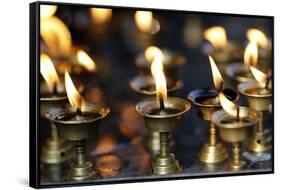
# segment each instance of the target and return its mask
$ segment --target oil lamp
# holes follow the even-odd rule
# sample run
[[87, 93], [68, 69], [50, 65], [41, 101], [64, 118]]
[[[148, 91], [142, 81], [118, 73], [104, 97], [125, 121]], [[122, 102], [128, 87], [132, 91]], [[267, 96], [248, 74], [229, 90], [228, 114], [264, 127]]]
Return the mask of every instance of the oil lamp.
[[96, 103], [91, 103], [85, 102], [76, 89], [68, 73], [66, 71], [65, 76], [65, 83], [67, 96], [70, 103], [63, 106], [55, 107], [50, 108], [47, 113], [46, 116], [48, 119], [55, 123], [58, 128], [59, 135], [63, 138], [69, 141], [75, 142], [76, 146], [76, 161], [71, 164], [71, 168], [66, 174], [66, 180], [71, 180], [78, 181], [90, 179], [95, 179], [99, 177], [98, 173], [94, 169], [93, 165], [90, 161], [86, 161], [86, 140], [96, 133], [98, 128], [98, 125], [101, 119], [105, 118], [109, 112], [109, 108], [100, 104]]
[[212, 46], [213, 47], [206, 51], [208, 55], [211, 55], [215, 61], [217, 63], [220, 70], [224, 71], [224, 67], [225, 67], [227, 63], [239, 60], [243, 59], [242, 58], [242, 51], [240, 46], [234, 42], [228, 41], [226, 32], [224, 28], [220, 26], [214, 26], [205, 30], [203, 34], [204, 38], [211, 43]]
[[[48, 55], [41, 53], [40, 58], [40, 72], [46, 82], [41, 82], [40, 87], [40, 115], [44, 118], [46, 113], [49, 108], [56, 105], [65, 104], [67, 101], [67, 97], [66, 97], [64, 85], [61, 83], [59, 78], [57, 74], [51, 59], [50, 59]], [[57, 129], [53, 122], [50, 122], [51, 134], [43, 145], [41, 149], [41, 154], [40, 158], [43, 163], [50, 164], [55, 164], [60, 163], [67, 160], [71, 158], [73, 151], [73, 147], [64, 140], [59, 138], [58, 134]]]
[[158, 132], [160, 135], [160, 150], [158, 154], [153, 158], [152, 165], [152, 173], [156, 175], [164, 175], [169, 174], [176, 173], [181, 171], [181, 167], [178, 162], [175, 158], [173, 154], [170, 153], [170, 140], [169, 135], [172, 130], [179, 127], [183, 114], [187, 112], [191, 108], [190, 104], [186, 101], [182, 99], [174, 97], [168, 97], [167, 94], [166, 79], [163, 71], [163, 67], [161, 57], [157, 56], [153, 60], [151, 67], [152, 74], [155, 79], [156, 89], [156, 98], [149, 98], [144, 100], [140, 102], [136, 105], [136, 110], [144, 117], [145, 125], [149, 131]]
[[[141, 99], [145, 99], [156, 95], [155, 81], [153, 77], [151, 76], [152, 70], [152, 64], [147, 62], [146, 63], [145, 67], [142, 67], [145, 65], [139, 65], [140, 70], [144, 70], [143, 75], [138, 76], [132, 79], [130, 83], [130, 87], [136, 92], [141, 95]], [[158, 153], [160, 146], [159, 141], [160, 143], [160, 136], [158, 132], [148, 131], [148, 133], [145, 139], [145, 146], [154, 153]], [[160, 49], [154, 46], [149, 46], [145, 52], [146, 61], [148, 59], [151, 63], [155, 57], [158, 57], [163, 60], [164, 59], [164, 55]], [[183, 83], [179, 80], [174, 80], [170, 78], [168, 78], [167, 80], [166, 78], [167, 86], [167, 91], [170, 95], [177, 90], [183, 87]], [[165, 69], [166, 71], [166, 66]], [[149, 71], [150, 73], [147, 72]]]
[[210, 164], [217, 163], [227, 159], [228, 155], [226, 148], [224, 147], [222, 143], [218, 142], [217, 137], [216, 126], [211, 120], [213, 112], [220, 110], [221, 106], [219, 101], [218, 94], [221, 90], [226, 97], [232, 101], [238, 100], [238, 94], [234, 91], [230, 89], [223, 89], [223, 80], [221, 75], [214, 61], [210, 55], [209, 59], [213, 75], [213, 82], [214, 80], [215, 89], [197, 89], [190, 92], [187, 98], [198, 108], [199, 114], [203, 119], [209, 122], [209, 143], [206, 143], [201, 149], [199, 153], [199, 160], [205, 163]]
[[[255, 110], [263, 112], [267, 111], [271, 103], [272, 93], [272, 86], [270, 78], [270, 76], [264, 73], [256, 68], [250, 65], [250, 69], [253, 75], [257, 82], [250, 82], [240, 83], [238, 87], [239, 92], [245, 96], [248, 102], [250, 107]], [[264, 118], [262, 114], [261, 120], [258, 126], [256, 127], [254, 135], [250, 140], [249, 144], [248, 145], [249, 150], [253, 151], [254, 152], [263, 152], [267, 150], [271, 149], [272, 145], [271, 144], [272, 139], [269, 130], [266, 129], [263, 122]]]
[[165, 68], [165, 72], [168, 79], [177, 80], [178, 78], [179, 69], [183, 66], [186, 62], [187, 61], [185, 56], [178, 54], [180, 53], [170, 51], [165, 49], [163, 50], [155, 46], [150, 46], [145, 49], [144, 53], [139, 53], [136, 59], [135, 64], [138, 69], [141, 76], [145, 76], [150, 75], [150, 70], [151, 64], [156, 54], [157, 55], [163, 58], [163, 64]]
[[250, 137], [254, 126], [260, 121], [261, 117], [261, 112], [253, 110], [247, 107], [240, 107], [228, 99], [224, 94], [220, 92], [218, 97], [223, 110], [219, 110], [213, 113], [212, 120], [218, 128], [220, 137], [224, 142], [232, 143], [232, 160], [228, 162], [228, 169], [233, 170], [238, 170], [242, 169], [246, 167], [246, 161], [242, 159], [241, 154], [241, 149], [240, 144], [246, 140]]

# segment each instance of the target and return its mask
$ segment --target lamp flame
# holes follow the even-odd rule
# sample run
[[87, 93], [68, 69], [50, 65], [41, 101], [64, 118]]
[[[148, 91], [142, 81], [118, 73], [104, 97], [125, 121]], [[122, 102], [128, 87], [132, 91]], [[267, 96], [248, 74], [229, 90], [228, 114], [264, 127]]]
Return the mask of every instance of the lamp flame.
[[234, 116], [236, 117], [238, 114], [238, 108], [236, 104], [228, 99], [221, 91], [219, 94], [220, 105], [223, 107], [224, 111], [228, 113], [229, 115]]
[[72, 80], [68, 72], [66, 70], [65, 73], [65, 83], [66, 93], [69, 101], [73, 108], [74, 106], [75, 110], [79, 110], [82, 111], [85, 103], [83, 97], [80, 95], [72, 81]]
[[263, 88], [268, 88], [266, 87], [272, 85], [267, 83], [269, 83], [268, 79], [269, 80], [267, 75], [261, 71], [256, 68], [252, 66], [251, 65], [250, 69], [253, 75], [256, 80], [260, 85]]
[[102, 24], [106, 23], [110, 21], [112, 16], [112, 9], [104, 8], [91, 8], [90, 10], [92, 21], [97, 24]]
[[151, 63], [156, 57], [158, 57], [162, 60], [164, 59], [164, 55], [162, 51], [158, 47], [154, 46], [150, 46], [148, 47], [147, 47], [144, 54], [147, 61]]
[[263, 48], [267, 48], [269, 43], [267, 38], [265, 34], [261, 31], [257, 29], [254, 28], [247, 30], [247, 34], [246, 32], [247, 37], [250, 42], [255, 42], [258, 46]]
[[153, 22], [153, 13], [150, 11], [136, 11], [135, 16], [135, 22], [138, 28], [143, 32], [149, 32]]
[[48, 18], [54, 15], [57, 9], [57, 6], [55, 5], [40, 5], [40, 18]]
[[40, 72], [42, 75], [47, 84], [47, 85], [52, 92], [54, 92], [54, 90], [56, 90], [58, 84], [60, 83], [59, 78], [56, 71], [52, 61], [50, 57], [46, 54], [42, 53], [40, 55]]
[[221, 74], [212, 57], [210, 56], [209, 55], [209, 60], [211, 67], [213, 77], [213, 81], [216, 89], [219, 91], [223, 89], [223, 79]]
[[41, 5], [40, 8], [40, 34], [43, 40], [46, 44], [51, 54], [58, 55], [67, 55], [70, 53], [71, 47], [71, 35], [68, 29], [64, 23], [58, 18], [54, 16], [53, 16], [57, 8], [56, 6], [48, 5]]
[[77, 55], [78, 63], [85, 67], [88, 71], [95, 71], [96, 69], [96, 65], [93, 59], [91, 59], [89, 55], [84, 51], [82, 50], [78, 50]]
[[249, 42], [245, 50], [244, 55], [244, 63], [247, 65], [253, 66], [257, 65], [258, 59], [258, 48], [256, 43], [254, 42]]
[[167, 85], [165, 76], [164, 71], [164, 69], [161, 58], [157, 56], [156, 56], [153, 61], [151, 65], [151, 72], [153, 77], [154, 77], [156, 88], [156, 94], [158, 102], [162, 99], [164, 103], [166, 101], [167, 97]]
[[209, 41], [214, 47], [218, 49], [223, 48], [227, 46], [227, 37], [226, 32], [224, 28], [220, 26], [213, 26], [215, 27], [211, 27], [206, 30], [205, 29], [204, 35], [203, 33], [205, 39]]

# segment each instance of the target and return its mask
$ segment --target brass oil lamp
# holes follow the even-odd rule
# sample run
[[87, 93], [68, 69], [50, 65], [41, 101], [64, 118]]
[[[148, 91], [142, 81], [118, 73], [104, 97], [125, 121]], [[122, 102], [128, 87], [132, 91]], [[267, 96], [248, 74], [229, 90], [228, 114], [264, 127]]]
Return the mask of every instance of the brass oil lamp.
[[97, 133], [98, 127], [100, 120], [106, 117], [110, 111], [108, 107], [95, 103], [91, 103], [85, 102], [76, 89], [68, 73], [66, 71], [65, 76], [65, 83], [68, 99], [71, 105], [68, 104], [64, 106], [50, 108], [46, 116], [50, 120], [55, 123], [58, 128], [59, 135], [63, 138], [76, 144], [76, 161], [72, 162], [70, 170], [66, 174], [65, 179], [68, 180], [79, 181], [99, 178], [100, 176], [95, 170], [93, 166], [92, 162], [86, 160], [86, 139]]
[[232, 144], [232, 159], [228, 163], [228, 169], [233, 170], [240, 170], [247, 167], [246, 161], [242, 159], [241, 152], [241, 143], [247, 140], [251, 135], [253, 131], [253, 127], [258, 124], [261, 118], [261, 112], [253, 110], [247, 107], [240, 107], [228, 99], [224, 94], [220, 92], [219, 97], [220, 103], [224, 110], [215, 111], [212, 117], [212, 121], [218, 126], [220, 138], [224, 141]]
[[[239, 92], [246, 98], [248, 102], [250, 107], [255, 110], [263, 112], [267, 111], [272, 101], [272, 86], [270, 78], [270, 76], [264, 73], [256, 68], [250, 65], [250, 69], [257, 82], [254, 82], [240, 83], [238, 87]], [[268, 128], [267, 129], [264, 125], [264, 118], [263, 113], [259, 125], [255, 128], [255, 132], [248, 145], [249, 150], [250, 150], [257, 153], [266, 151], [272, 148], [272, 138]]]
[[229, 41], [228, 41], [226, 32], [224, 28], [220, 26], [214, 26], [205, 30], [203, 34], [204, 38], [211, 43], [212, 47], [211, 49], [207, 51], [207, 54], [212, 56], [212, 57], [217, 64], [220, 70], [223, 71], [227, 64], [234, 61], [241, 60], [242, 58], [242, 48], [237, 44], [233, 42]]
[[[203, 119], [209, 122], [209, 142], [204, 145], [201, 149], [199, 153], [199, 160], [204, 163], [208, 164], [212, 164], [216, 163], [221, 162], [228, 158], [228, 153], [226, 149], [223, 144], [218, 141], [217, 136], [217, 132], [216, 126], [211, 119], [214, 112], [220, 110], [221, 107], [218, 96], [219, 91], [223, 89], [223, 80], [221, 75], [214, 61], [210, 55], [209, 60], [211, 65], [215, 87], [215, 89], [196, 89], [190, 92], [187, 98], [198, 108], [199, 114]], [[232, 101], [238, 101], [238, 94], [234, 91], [230, 89], [225, 89], [221, 92], [229, 99]]]
[[[66, 103], [67, 99], [64, 86], [60, 81], [53, 64], [51, 60], [48, 55], [42, 53], [40, 56], [40, 72], [46, 82], [41, 82], [40, 87], [40, 113], [41, 117], [45, 118], [45, 115], [48, 109], [57, 105], [61, 105]], [[49, 164], [57, 164], [69, 160], [72, 156], [73, 151], [73, 147], [63, 139], [59, 138], [57, 129], [54, 123], [50, 122], [51, 131], [50, 135], [44, 143], [41, 148], [41, 153], [40, 158], [42, 163]]]
[[[144, 54], [142, 54], [142, 58], [139, 57], [139, 61], [135, 62], [140, 72], [140, 75], [134, 78], [130, 81], [130, 87], [136, 92], [141, 95], [141, 99], [145, 99], [156, 95], [156, 91], [155, 82], [154, 78], [151, 76], [152, 68], [152, 64], [151, 63], [156, 56], [160, 57], [162, 60], [166, 60], [165, 71], [167, 71], [167, 66], [169, 71], [173, 70], [170, 74], [175, 72], [174, 68], [171, 66], [172, 62], [167, 60], [171, 58], [166, 58], [166, 59], [162, 50], [155, 46], [151, 46], [146, 49]], [[159, 151], [160, 147], [160, 136], [158, 132], [151, 131], [149, 130], [147, 135], [145, 138], [145, 145], [152, 153], [156, 153]], [[167, 91], [169, 95], [171, 95], [176, 91], [182, 88], [183, 87], [183, 83], [179, 80], [174, 77], [169, 77], [166, 79], [167, 87]], [[182, 64], [182, 63], [177, 62], [177, 63]]]
[[147, 129], [154, 132], [158, 132], [160, 135], [160, 149], [158, 154], [153, 158], [152, 165], [152, 173], [155, 175], [163, 175], [177, 173], [181, 171], [181, 167], [173, 154], [170, 153], [170, 140], [169, 135], [172, 130], [179, 127], [183, 114], [187, 112], [191, 108], [190, 104], [186, 101], [182, 99], [174, 97], [167, 97], [166, 79], [163, 71], [163, 67], [161, 58], [155, 57], [151, 67], [152, 73], [155, 79], [156, 87], [156, 94], [157, 98], [152, 98], [146, 99], [140, 102], [136, 106], [136, 110], [144, 117], [145, 125]]

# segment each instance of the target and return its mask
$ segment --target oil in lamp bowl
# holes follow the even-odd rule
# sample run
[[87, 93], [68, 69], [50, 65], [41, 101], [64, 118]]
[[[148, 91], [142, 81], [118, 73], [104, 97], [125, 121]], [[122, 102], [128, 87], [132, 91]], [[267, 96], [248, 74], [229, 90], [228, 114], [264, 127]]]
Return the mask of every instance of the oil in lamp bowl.
[[109, 108], [100, 104], [90, 103], [86, 103], [82, 113], [78, 114], [74, 108], [68, 104], [63, 107], [54, 107], [50, 109], [46, 115], [47, 118], [56, 124], [59, 132], [60, 136], [69, 141], [75, 142], [76, 146], [76, 161], [72, 163], [69, 171], [67, 171], [65, 178], [67, 180], [79, 181], [100, 178], [100, 176], [95, 170], [92, 163], [90, 161], [86, 161], [86, 139], [90, 138], [94, 134], [97, 132], [100, 120], [106, 117], [110, 111]]
[[260, 87], [258, 83], [254, 82], [244, 82], [246, 83], [241, 83], [238, 85], [238, 89], [240, 93], [244, 95], [248, 101], [250, 107], [255, 110], [262, 111], [268, 110], [268, 106], [271, 104], [272, 100], [272, 92], [270, 88], [268, 91]]
[[191, 107], [190, 103], [185, 100], [179, 98], [173, 97], [168, 97], [165, 103], [165, 109], [160, 111], [159, 107], [158, 102], [156, 98], [152, 98], [146, 99], [140, 102], [136, 106], [136, 110], [144, 117], [145, 125], [150, 131], [158, 132], [160, 135], [160, 149], [158, 154], [153, 158], [152, 165], [152, 173], [155, 175], [165, 175], [170, 174], [177, 173], [181, 171], [181, 167], [178, 162], [175, 158], [173, 154], [170, 153], [170, 132], [174, 129], [179, 127], [182, 119], [183, 114], [187, 112]]
[[[57, 128], [54, 124], [55, 123], [50, 122], [50, 135], [43, 144], [41, 148], [41, 153], [40, 158], [43, 163], [48, 164], [57, 164], [68, 160], [72, 157], [73, 153], [73, 147], [69, 144], [63, 139], [59, 138]], [[64, 87], [61, 83], [58, 87], [57, 93], [55, 96], [49, 89], [49, 88], [46, 83], [41, 82], [40, 87], [40, 113], [41, 117], [45, 118], [45, 115], [49, 109], [55, 106], [63, 105], [67, 103], [68, 102], [64, 89]]]
[[[198, 157], [201, 162], [208, 164], [213, 164], [221, 162], [228, 158], [228, 153], [226, 147], [222, 143], [218, 141], [217, 136], [217, 128], [215, 124], [211, 121], [213, 113], [222, 108], [217, 97], [218, 93], [216, 89], [195, 89], [189, 93], [188, 98], [198, 110], [198, 115], [204, 120], [209, 121], [209, 142], [204, 144], [204, 146], [200, 149]], [[231, 101], [237, 101], [239, 96], [236, 92], [230, 89], [224, 89], [223, 92]]]
[[181, 118], [182, 120], [182, 115], [188, 111], [191, 107], [190, 103], [185, 100], [179, 98], [173, 97], [168, 97], [168, 98], [165, 103], [165, 113], [163, 114], [159, 113], [162, 111], [159, 108], [158, 102], [156, 98], [152, 98], [146, 99], [142, 101], [137, 104], [136, 109], [144, 118], [146, 127], [150, 130], [152, 131], [161, 132], [169, 132], [176, 128], [180, 127]]
[[[216, 98], [218, 94], [217, 90], [209, 88], [210, 89], [196, 89], [192, 91], [188, 94], [188, 99], [198, 108], [199, 114], [203, 119], [207, 121], [211, 121], [213, 113], [214, 112], [222, 108], [221, 107], [221, 106], [218, 99]], [[224, 89], [223, 91], [224, 95], [226, 95], [229, 100], [233, 101], [237, 101], [239, 97], [239, 95], [234, 91], [230, 89]]]
[[[166, 76], [175, 80], [176, 79], [178, 78], [178, 74], [181, 67], [185, 64], [186, 64], [187, 60], [185, 56], [180, 54], [180, 53], [168, 51], [170, 50], [163, 50], [164, 57], [163, 64], [165, 68]], [[151, 73], [150, 66], [151, 68], [151, 63], [147, 61], [144, 55], [144, 53], [139, 53], [135, 61], [135, 64], [139, 71], [140, 75], [151, 75]]]
[[239, 107], [239, 121], [237, 121], [237, 117], [231, 116], [223, 110], [215, 111], [211, 120], [218, 126], [220, 138], [224, 141], [232, 144], [232, 160], [228, 162], [228, 168], [231, 170], [238, 170], [242, 169], [246, 167], [246, 161], [243, 160], [241, 156], [241, 151], [240, 144], [248, 139], [252, 135], [254, 126], [257, 125], [261, 118], [261, 112], [253, 110], [247, 107]]

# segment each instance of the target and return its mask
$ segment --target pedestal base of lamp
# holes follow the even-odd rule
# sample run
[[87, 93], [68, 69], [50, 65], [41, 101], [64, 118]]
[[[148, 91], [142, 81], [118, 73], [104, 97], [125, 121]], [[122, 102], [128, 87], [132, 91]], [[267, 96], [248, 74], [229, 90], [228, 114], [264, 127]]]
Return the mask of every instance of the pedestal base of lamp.
[[199, 153], [199, 159], [201, 162], [209, 164], [218, 163], [222, 161], [223, 161], [228, 158], [228, 153], [225, 147], [220, 143], [216, 143], [215, 145], [205, 144], [204, 146]]
[[258, 153], [266, 151], [272, 148], [272, 138], [269, 130], [265, 130], [262, 132], [256, 132], [252, 138], [250, 140], [248, 145], [248, 149], [251, 151]]
[[168, 156], [163, 156], [159, 154], [154, 158], [152, 165], [152, 173], [155, 175], [163, 175], [172, 174], [176, 173], [181, 172], [182, 169], [178, 162], [175, 158], [173, 154], [171, 154]]
[[41, 157], [41, 162], [47, 164], [57, 164], [68, 160], [72, 157], [73, 151], [73, 146], [62, 139], [56, 139], [56, 140], [49, 138], [46, 142], [42, 147], [41, 154], [40, 159]]
[[228, 169], [231, 170], [240, 170], [246, 167], [246, 161], [242, 160], [239, 162], [237, 162], [233, 160], [229, 162], [228, 163]]
[[76, 181], [91, 180], [101, 178], [101, 177], [94, 169], [92, 163], [88, 162], [85, 162], [85, 163], [78, 165], [80, 164], [73, 164], [72, 163], [71, 168], [66, 174], [66, 175], [65, 179], [68, 181]]

